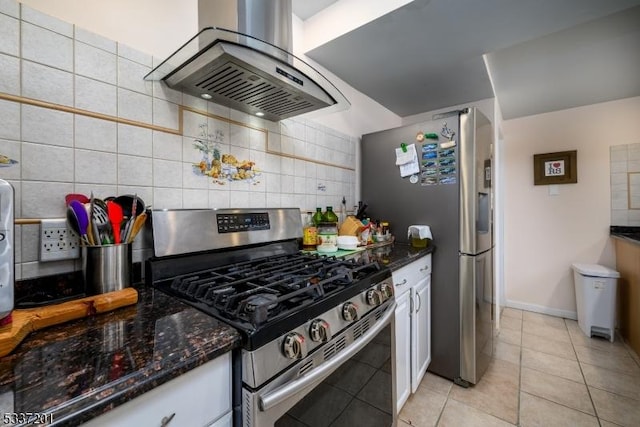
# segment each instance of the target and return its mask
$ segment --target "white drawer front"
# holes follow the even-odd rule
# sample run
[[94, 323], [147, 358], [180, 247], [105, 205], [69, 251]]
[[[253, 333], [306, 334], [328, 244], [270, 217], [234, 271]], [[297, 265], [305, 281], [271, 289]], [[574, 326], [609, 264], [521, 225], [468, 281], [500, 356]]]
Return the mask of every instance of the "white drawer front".
[[412, 286], [422, 279], [430, 275], [432, 267], [432, 257], [430, 253], [397, 270], [392, 273], [395, 294], [399, 296], [408, 290]]
[[166, 423], [167, 426], [207, 426], [231, 410], [231, 360], [229, 352], [172, 380], [159, 386], [140, 396], [82, 425], [91, 427], [102, 426], [136, 427], [145, 426], [158, 426], [163, 425], [163, 419], [172, 421]]

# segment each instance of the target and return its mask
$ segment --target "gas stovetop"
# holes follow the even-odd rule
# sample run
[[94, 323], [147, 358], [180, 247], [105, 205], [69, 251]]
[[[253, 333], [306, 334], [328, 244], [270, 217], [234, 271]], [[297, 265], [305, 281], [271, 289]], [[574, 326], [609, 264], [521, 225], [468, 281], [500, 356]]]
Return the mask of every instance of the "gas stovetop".
[[249, 350], [259, 347], [295, 327], [372, 287], [390, 276], [390, 271], [376, 263], [297, 253], [265, 257], [253, 260], [229, 264], [176, 276], [152, 284], [158, 288], [197, 308], [230, 324], [240, 330], [245, 339], [245, 348]]
[[240, 209], [206, 210], [185, 210], [152, 211], [154, 256], [146, 262], [145, 280], [150, 285], [236, 328], [243, 338], [242, 352], [242, 379], [245, 386], [255, 390], [273, 381], [302, 376], [308, 370], [323, 364], [352, 344], [395, 308], [390, 270], [374, 261], [335, 258], [331, 256], [304, 254], [298, 250], [302, 232], [300, 209]]

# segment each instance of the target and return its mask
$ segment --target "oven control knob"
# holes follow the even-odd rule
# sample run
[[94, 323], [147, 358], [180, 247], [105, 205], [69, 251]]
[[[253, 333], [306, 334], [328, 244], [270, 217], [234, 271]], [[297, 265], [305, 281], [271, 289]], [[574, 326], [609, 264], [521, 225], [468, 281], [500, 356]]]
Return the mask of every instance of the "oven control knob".
[[298, 359], [303, 357], [304, 347], [304, 337], [297, 333], [293, 332], [285, 336], [283, 344], [283, 352], [286, 357], [292, 359]]
[[343, 305], [342, 310], [342, 316], [345, 321], [354, 321], [358, 319], [357, 307], [354, 303], [350, 302], [348, 302]]
[[392, 297], [393, 295], [393, 287], [387, 283], [382, 283], [380, 286], [380, 291], [382, 294], [384, 300], [386, 300]]
[[378, 290], [374, 289], [367, 291], [366, 296], [367, 303], [372, 306], [377, 306], [383, 303], [383, 297], [382, 293]]
[[312, 341], [317, 342], [324, 342], [328, 341], [331, 337], [329, 324], [325, 321], [321, 319], [317, 319], [311, 322], [309, 333]]

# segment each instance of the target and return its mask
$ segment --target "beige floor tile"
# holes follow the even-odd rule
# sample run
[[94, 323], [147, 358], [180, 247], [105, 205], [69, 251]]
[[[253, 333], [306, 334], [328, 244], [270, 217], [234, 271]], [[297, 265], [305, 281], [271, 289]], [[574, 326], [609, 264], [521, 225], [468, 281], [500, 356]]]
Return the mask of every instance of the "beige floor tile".
[[599, 419], [600, 425], [602, 427], [621, 427], [617, 424], [616, 424], [606, 421], [602, 419]]
[[500, 328], [503, 329], [509, 329], [519, 331], [522, 329], [522, 320], [517, 318], [505, 316], [503, 316], [500, 321]]
[[514, 425], [497, 418], [477, 409], [452, 399], [449, 399], [442, 414], [440, 421], [438, 424], [439, 427], [458, 427], [463, 426], [486, 427], [506, 427]]
[[609, 421], [622, 426], [629, 426], [637, 427], [640, 423], [640, 401], [624, 397], [591, 387], [588, 388], [590, 392], [599, 418]]
[[584, 379], [580, 370], [580, 367], [578, 362], [526, 348], [522, 348], [522, 366], [544, 372], [548, 374], [553, 375], [580, 383], [584, 383]]
[[436, 425], [441, 412], [447, 400], [446, 396], [421, 388], [408, 399], [401, 411], [399, 415], [399, 419], [408, 423], [413, 426], [420, 427], [431, 427]]
[[420, 383], [419, 387], [447, 396], [449, 393], [453, 385], [453, 382], [447, 379], [431, 373], [427, 372]]
[[405, 422], [402, 420], [398, 420], [397, 425], [399, 427], [407, 427], [412, 425]]
[[582, 371], [586, 380], [587, 385], [637, 400], [640, 400], [640, 378], [595, 366], [584, 363], [582, 365]]
[[566, 331], [566, 326], [563, 318], [527, 311], [523, 311], [523, 320], [546, 325], [561, 329]]
[[516, 424], [518, 415], [518, 402], [519, 366], [510, 362], [494, 359], [484, 375], [476, 385], [466, 389], [455, 385], [451, 390], [449, 397], [470, 406], [506, 421]]
[[493, 359], [490, 363], [484, 375], [481, 379], [478, 384], [479, 385], [485, 377], [494, 379], [498, 381], [502, 381], [507, 383], [514, 387], [519, 387], [520, 377], [520, 366], [500, 359]]
[[525, 427], [532, 427], [530, 426], [543, 427], [553, 426], [562, 427], [573, 427], [578, 426], [591, 427], [589, 426], [598, 427], [599, 425], [597, 418], [587, 414], [527, 393], [521, 391], [520, 398], [520, 426]]
[[496, 342], [494, 357], [498, 359], [513, 363], [518, 365], [520, 364], [521, 348], [520, 346], [507, 343], [500, 341]]
[[519, 309], [509, 308], [511, 307], [505, 307], [502, 312], [502, 316], [505, 317], [511, 317], [519, 319], [522, 319], [523, 313], [523, 311]]
[[522, 339], [522, 332], [519, 330], [509, 329], [505, 328], [501, 328], [497, 337], [498, 341], [504, 342], [515, 345], [521, 345]]
[[[573, 345], [589, 347], [615, 354], [620, 355], [627, 355], [629, 352], [622, 340], [617, 340], [612, 343], [610, 341], [600, 337], [588, 337], [578, 328], [577, 323], [578, 322], [566, 320], [569, 332]], [[573, 324], [568, 322], [573, 322], [574, 326], [568, 326]]]
[[523, 321], [523, 333], [535, 335], [547, 338], [552, 340], [565, 342], [567, 343], [571, 343], [568, 331], [546, 325], [529, 321]]
[[521, 387], [521, 391], [526, 392], [589, 414], [595, 415], [592, 403], [588, 393], [586, 385], [528, 368], [522, 366]]
[[620, 355], [601, 350], [594, 348], [574, 345], [578, 359], [582, 363], [586, 363], [619, 372], [638, 377], [640, 377], [640, 368], [636, 362], [627, 354]]
[[573, 346], [569, 343], [549, 339], [536, 335], [524, 333], [522, 336], [522, 347], [532, 349], [544, 353], [549, 354], [571, 360], [577, 360]]

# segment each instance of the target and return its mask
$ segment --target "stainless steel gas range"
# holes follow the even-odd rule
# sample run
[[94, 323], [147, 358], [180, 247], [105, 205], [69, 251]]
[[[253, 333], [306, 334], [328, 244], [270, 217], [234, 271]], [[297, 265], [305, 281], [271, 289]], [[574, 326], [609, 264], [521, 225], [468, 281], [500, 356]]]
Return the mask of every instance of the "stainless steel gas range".
[[243, 338], [239, 367], [242, 371], [240, 378], [241, 411], [236, 411], [234, 424], [248, 426], [390, 426], [395, 425], [395, 353], [394, 318], [395, 304], [390, 270], [374, 262], [303, 253], [297, 249], [302, 233], [301, 218], [299, 209], [226, 209], [222, 210], [175, 210], [153, 211], [154, 257], [147, 262], [146, 280], [153, 286], [238, 329]]

